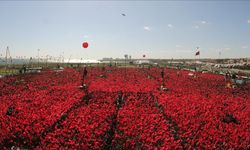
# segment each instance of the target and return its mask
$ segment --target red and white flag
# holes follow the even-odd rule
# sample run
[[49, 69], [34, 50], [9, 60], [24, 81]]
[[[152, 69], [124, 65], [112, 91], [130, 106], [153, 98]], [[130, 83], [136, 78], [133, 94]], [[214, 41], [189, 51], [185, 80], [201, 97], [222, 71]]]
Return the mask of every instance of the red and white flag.
[[197, 51], [195, 54], [195, 56], [200, 55], [200, 51]]

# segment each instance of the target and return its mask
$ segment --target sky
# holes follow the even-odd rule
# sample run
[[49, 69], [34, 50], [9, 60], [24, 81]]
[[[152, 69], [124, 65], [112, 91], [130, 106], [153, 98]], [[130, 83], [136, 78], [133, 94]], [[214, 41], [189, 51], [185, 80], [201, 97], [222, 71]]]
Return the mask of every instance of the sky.
[[[168, 1], [114, 1], [79, 1], [30, 1], [8, 1], [0, 0], [0, 55], [5, 55], [6, 46], [9, 46], [11, 57], [37, 57], [39, 52], [39, 57], [51, 56], [56, 57], [62, 56], [66, 59], [70, 58], [81, 59], [100, 59], [104, 57], [123, 58], [126, 53], [134, 58], [141, 58], [145, 54], [146, 58], [165, 59], [176, 59], [195, 58], [195, 53], [199, 46], [200, 58], [250, 58], [250, 2], [246, 1], [223, 0], [219, 1]], [[83, 49], [82, 44], [86, 40], [90, 46]]]

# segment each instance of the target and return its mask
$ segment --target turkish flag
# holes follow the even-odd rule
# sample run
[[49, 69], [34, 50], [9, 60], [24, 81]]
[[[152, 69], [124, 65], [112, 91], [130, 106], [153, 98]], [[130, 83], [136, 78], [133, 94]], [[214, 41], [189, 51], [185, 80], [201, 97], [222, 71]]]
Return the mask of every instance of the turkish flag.
[[195, 54], [195, 56], [200, 55], [200, 51], [197, 51]]

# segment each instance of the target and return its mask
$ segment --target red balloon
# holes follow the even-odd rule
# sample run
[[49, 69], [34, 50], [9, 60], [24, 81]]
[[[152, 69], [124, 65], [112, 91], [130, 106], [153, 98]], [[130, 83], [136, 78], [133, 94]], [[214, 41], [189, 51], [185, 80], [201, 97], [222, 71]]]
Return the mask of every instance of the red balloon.
[[88, 43], [87, 42], [83, 42], [82, 46], [83, 48], [87, 48], [88, 47]]

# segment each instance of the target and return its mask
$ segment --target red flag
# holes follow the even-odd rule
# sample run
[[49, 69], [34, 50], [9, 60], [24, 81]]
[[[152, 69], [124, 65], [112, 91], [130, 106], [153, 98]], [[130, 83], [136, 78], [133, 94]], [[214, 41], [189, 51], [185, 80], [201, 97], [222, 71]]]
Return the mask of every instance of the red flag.
[[195, 56], [200, 55], [200, 51], [197, 51], [195, 54]]

